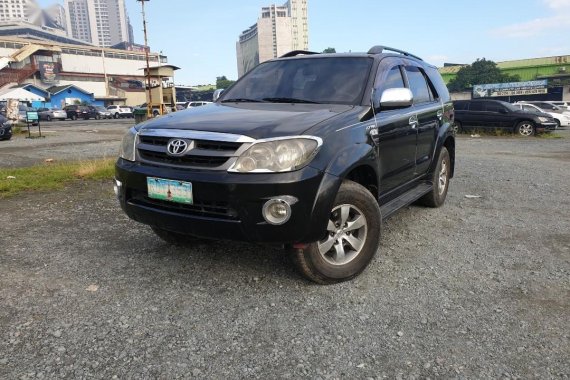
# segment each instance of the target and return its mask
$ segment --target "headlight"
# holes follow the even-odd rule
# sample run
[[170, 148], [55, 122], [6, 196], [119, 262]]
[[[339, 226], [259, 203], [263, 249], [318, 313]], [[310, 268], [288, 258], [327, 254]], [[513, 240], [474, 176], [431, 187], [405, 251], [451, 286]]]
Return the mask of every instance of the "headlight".
[[119, 155], [122, 158], [129, 161], [135, 161], [135, 147], [137, 134], [137, 130], [133, 127], [128, 130], [128, 131], [123, 138]]
[[310, 136], [300, 136], [298, 137], [282, 138], [267, 140], [263, 140], [255, 143], [246, 150], [237, 160], [228, 171], [233, 172], [247, 173], [254, 172], [260, 173], [275, 172], [284, 172], [296, 170], [301, 168], [308, 164], [315, 155], [322, 143], [321, 138]]
[[549, 118], [543, 117], [538, 117], [538, 119], [542, 122], [548, 122], [549, 120]]

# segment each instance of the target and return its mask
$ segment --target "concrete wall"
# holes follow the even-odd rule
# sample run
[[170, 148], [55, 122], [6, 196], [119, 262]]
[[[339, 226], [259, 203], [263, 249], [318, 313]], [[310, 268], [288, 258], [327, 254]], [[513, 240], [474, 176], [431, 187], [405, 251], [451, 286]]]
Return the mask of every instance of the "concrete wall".
[[120, 59], [116, 58], [107, 58], [91, 56], [85, 56], [69, 54], [62, 54], [62, 63], [63, 71], [67, 72], [88, 73], [93, 73], [102, 74], [106, 71], [107, 75], [125, 75], [140, 76], [144, 75], [143, 68], [147, 65], [144, 61]]

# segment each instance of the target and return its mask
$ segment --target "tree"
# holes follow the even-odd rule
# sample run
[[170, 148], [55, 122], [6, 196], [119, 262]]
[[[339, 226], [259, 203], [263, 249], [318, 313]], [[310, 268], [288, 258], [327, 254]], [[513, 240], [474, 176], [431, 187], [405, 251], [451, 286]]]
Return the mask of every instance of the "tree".
[[462, 67], [458, 70], [456, 77], [449, 82], [447, 86], [450, 92], [468, 91], [476, 84], [504, 83], [509, 82], [515, 82], [520, 80], [519, 75], [512, 76], [501, 72], [494, 61], [483, 59], [478, 59], [470, 65]]
[[232, 80], [228, 80], [226, 76], [221, 76], [216, 78], [216, 89], [226, 89], [232, 85], [232, 84], [236, 82]]
[[336, 53], [336, 49], [333, 47], [329, 47], [325, 49], [324, 48], [323, 53]]

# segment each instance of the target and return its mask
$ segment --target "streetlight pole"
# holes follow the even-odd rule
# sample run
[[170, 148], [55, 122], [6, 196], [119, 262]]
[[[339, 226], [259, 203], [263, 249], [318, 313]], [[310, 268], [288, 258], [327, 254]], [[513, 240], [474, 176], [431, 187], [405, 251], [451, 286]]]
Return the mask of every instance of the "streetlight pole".
[[136, 0], [141, 2], [143, 22], [144, 39], [145, 47], [145, 53], [147, 73], [147, 85], [148, 91], [147, 114], [148, 118], [152, 117], [152, 98], [151, 81], [150, 70], [149, 53], [149, 49], [147, 35], [146, 21], [145, 14], [144, 3], [150, 0]]

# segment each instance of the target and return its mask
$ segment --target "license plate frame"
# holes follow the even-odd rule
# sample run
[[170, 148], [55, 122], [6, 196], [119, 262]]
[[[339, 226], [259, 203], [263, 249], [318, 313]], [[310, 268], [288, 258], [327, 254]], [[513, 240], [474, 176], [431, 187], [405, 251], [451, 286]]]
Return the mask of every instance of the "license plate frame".
[[191, 205], [193, 204], [193, 186], [191, 182], [167, 179], [155, 177], [147, 177], [147, 193], [149, 198], [158, 200]]

